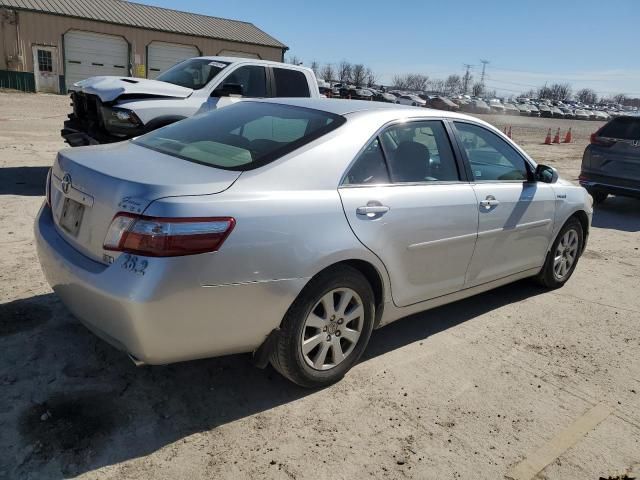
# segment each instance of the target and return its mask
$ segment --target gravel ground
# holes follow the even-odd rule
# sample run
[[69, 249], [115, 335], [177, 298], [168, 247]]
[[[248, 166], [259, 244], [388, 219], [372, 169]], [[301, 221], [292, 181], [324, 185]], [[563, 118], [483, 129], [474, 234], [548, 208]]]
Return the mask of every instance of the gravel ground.
[[[159, 367], [135, 368], [123, 355], [85, 330], [53, 295], [40, 272], [33, 244], [32, 223], [43, 198], [45, 173], [62, 144], [58, 133], [69, 106], [66, 97], [0, 92], [0, 457], [0, 478], [166, 479], [185, 478], [351, 479], [355, 478], [574, 479], [623, 478], [640, 467], [640, 215], [640, 201], [612, 197], [595, 212], [590, 243], [571, 281], [564, 288], [549, 293], [525, 281], [408, 318], [375, 332], [364, 359], [337, 385], [318, 391], [303, 390], [282, 379], [271, 369], [253, 369], [248, 356], [235, 356]], [[584, 146], [599, 123], [502, 116], [483, 116], [501, 128], [511, 124], [514, 138], [538, 161], [556, 166], [565, 178], [576, 179]], [[541, 146], [548, 127], [565, 129], [572, 126], [576, 144]]]

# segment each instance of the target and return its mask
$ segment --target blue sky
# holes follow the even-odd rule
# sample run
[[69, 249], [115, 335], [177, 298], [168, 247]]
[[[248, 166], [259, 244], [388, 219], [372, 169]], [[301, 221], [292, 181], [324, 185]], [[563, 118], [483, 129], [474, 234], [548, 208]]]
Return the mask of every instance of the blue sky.
[[389, 81], [394, 74], [416, 72], [442, 79], [451, 73], [463, 74], [463, 63], [476, 64], [472, 72], [477, 79], [480, 73], [480, 59], [489, 59], [487, 85], [502, 94], [516, 93], [550, 82], [569, 82], [577, 89], [588, 86], [601, 94], [623, 93], [640, 97], [640, 63], [638, 53], [640, 42], [640, 0], [535, 0], [497, 0], [484, 2], [467, 0], [381, 2], [377, 0], [347, 2], [343, 1], [245, 0], [240, 1], [156, 0], [135, 0], [141, 3], [252, 22], [290, 47], [288, 54], [302, 58], [307, 66], [313, 60], [323, 63], [336, 63], [343, 59], [370, 66], [383, 81]]

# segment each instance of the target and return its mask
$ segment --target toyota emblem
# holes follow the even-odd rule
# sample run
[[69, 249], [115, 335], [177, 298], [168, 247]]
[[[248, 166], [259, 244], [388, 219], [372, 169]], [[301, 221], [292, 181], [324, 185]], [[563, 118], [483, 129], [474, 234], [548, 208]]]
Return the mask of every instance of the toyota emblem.
[[64, 194], [68, 194], [70, 187], [71, 189], [72, 181], [71, 177], [68, 173], [63, 176], [63, 178], [61, 184], [61, 188]]

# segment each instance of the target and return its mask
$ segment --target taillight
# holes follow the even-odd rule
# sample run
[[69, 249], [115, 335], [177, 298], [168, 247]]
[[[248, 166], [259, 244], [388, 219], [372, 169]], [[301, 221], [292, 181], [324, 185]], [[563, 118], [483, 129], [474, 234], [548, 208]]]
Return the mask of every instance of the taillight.
[[45, 190], [46, 202], [49, 207], [51, 207], [51, 180], [52, 170], [50, 167], [47, 174], [45, 186]]
[[591, 134], [590, 139], [590, 143], [594, 145], [609, 147], [615, 144], [617, 140], [609, 138], [598, 136], [598, 132]]
[[182, 256], [217, 251], [221, 246], [235, 226], [235, 219], [230, 217], [165, 218], [141, 216], [122, 212], [117, 214], [112, 221], [105, 238], [104, 245], [104, 250], [118, 251], [146, 256], [161, 257]]

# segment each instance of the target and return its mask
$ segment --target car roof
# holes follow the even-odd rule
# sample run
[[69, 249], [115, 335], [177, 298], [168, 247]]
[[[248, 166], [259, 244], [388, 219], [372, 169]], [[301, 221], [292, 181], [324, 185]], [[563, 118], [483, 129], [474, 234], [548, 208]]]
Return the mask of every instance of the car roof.
[[269, 98], [271, 99], [248, 100], [251, 101], [258, 101], [268, 103], [272, 103], [303, 107], [319, 110], [334, 114], [343, 116], [357, 114], [360, 116], [370, 114], [391, 118], [418, 117], [425, 117], [460, 119], [472, 120], [479, 123], [487, 123], [477, 118], [458, 113], [421, 107], [416, 107], [390, 103], [364, 100], [349, 100], [320, 98], [316, 99], [306, 98]]
[[251, 58], [240, 57], [218, 56], [202, 56], [198, 57], [193, 57], [193, 58], [209, 60], [214, 61], [218, 61], [230, 63], [243, 63], [248, 62], [254, 64], [275, 66], [303, 70], [311, 70], [310, 68], [300, 65], [288, 64], [280, 62]]

